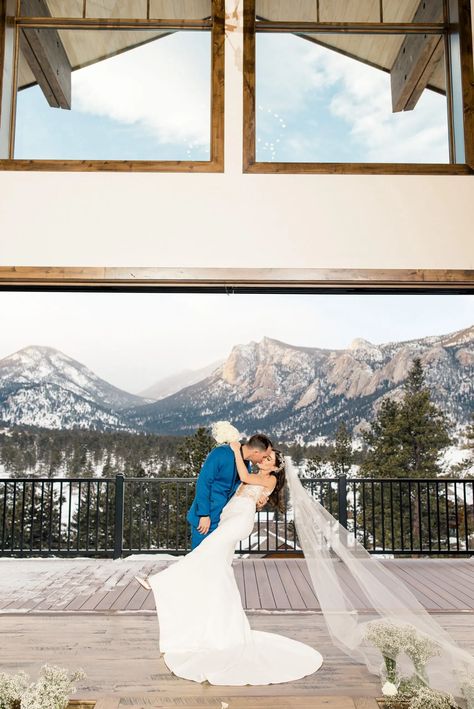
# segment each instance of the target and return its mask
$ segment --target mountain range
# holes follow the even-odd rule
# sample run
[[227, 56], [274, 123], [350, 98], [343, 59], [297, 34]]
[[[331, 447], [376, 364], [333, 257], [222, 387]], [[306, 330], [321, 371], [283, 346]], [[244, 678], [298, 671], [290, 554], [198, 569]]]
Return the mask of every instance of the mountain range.
[[166, 434], [187, 434], [199, 427], [220, 419], [231, 420], [242, 432], [265, 431], [281, 440], [294, 440], [299, 436], [306, 442], [322, 435], [331, 435], [343, 419], [357, 434], [371, 419], [384, 398], [388, 396], [398, 399], [402, 396], [404, 382], [414, 358], [420, 357], [433, 398], [458, 426], [466, 424], [474, 407], [474, 326], [448, 334], [376, 345], [358, 337], [347, 349], [326, 349], [294, 346], [266, 337], [261, 341], [235, 346], [225, 361], [194, 372], [190, 372], [159, 382], [139, 396], [123, 391], [109, 384], [78, 362], [53, 348], [30, 346], [0, 361], [0, 421], [5, 425], [31, 425], [54, 428], [88, 428], [150, 432]]

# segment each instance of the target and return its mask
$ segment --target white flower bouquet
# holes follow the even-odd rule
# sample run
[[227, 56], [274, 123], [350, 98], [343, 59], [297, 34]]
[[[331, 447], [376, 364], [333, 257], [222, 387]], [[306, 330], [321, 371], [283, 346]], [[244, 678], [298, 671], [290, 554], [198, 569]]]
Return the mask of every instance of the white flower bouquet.
[[22, 672], [15, 675], [0, 674], [0, 709], [65, 709], [69, 701], [69, 694], [76, 691], [74, 684], [77, 680], [83, 679], [86, 674], [81, 670], [70, 673], [65, 669], [55, 666], [45, 665], [41, 668], [39, 677], [36, 682], [30, 683], [28, 675]]
[[229, 443], [233, 441], [239, 441], [240, 437], [240, 434], [237, 428], [233, 426], [230, 422], [226, 421], [218, 421], [212, 425], [211, 430], [212, 435], [218, 444], [222, 444]]

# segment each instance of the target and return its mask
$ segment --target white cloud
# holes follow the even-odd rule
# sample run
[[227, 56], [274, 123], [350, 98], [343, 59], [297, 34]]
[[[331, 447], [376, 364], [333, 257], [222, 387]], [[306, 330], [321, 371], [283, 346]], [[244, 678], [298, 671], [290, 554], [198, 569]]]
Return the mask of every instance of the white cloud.
[[390, 78], [388, 74], [337, 54], [325, 51], [324, 63], [335, 87], [335, 93], [330, 105], [331, 112], [336, 116], [345, 120], [349, 126], [351, 135], [368, 149], [367, 159], [374, 161], [400, 161], [419, 162], [426, 160], [444, 162], [448, 159], [446, 99], [426, 89], [413, 111], [396, 113], [391, 112]]
[[73, 95], [75, 106], [79, 111], [109, 118], [127, 125], [137, 124], [147, 130], [152, 137], [161, 143], [173, 143], [205, 146], [209, 143], [210, 123], [210, 38], [208, 33], [187, 33], [173, 34], [77, 71], [73, 75]]
[[[276, 110], [288, 119], [294, 147], [301, 147], [302, 153], [294, 153], [294, 159], [305, 160], [305, 149], [311, 140], [314, 154], [315, 141], [324, 141], [324, 130], [318, 130], [318, 108], [326, 105], [331, 115], [347, 124], [345, 154], [353, 143], [353, 151], [362, 152], [366, 161], [397, 162], [448, 162], [446, 98], [426, 89], [413, 111], [392, 114], [390, 80], [389, 74], [291, 35], [264, 35], [258, 38], [257, 75], [261, 77], [257, 85], [258, 99], [263, 111]], [[260, 124], [269, 132], [272, 128], [268, 119]], [[289, 134], [285, 145], [290, 146]], [[339, 128], [339, 132], [344, 139], [343, 131]], [[279, 127], [275, 121], [274, 130]]]

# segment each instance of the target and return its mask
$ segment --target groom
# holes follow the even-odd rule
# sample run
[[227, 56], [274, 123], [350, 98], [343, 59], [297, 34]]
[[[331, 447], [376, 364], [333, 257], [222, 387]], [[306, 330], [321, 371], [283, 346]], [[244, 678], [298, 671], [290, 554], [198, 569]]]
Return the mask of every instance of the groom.
[[[192, 528], [192, 549], [199, 545], [202, 540], [217, 527], [222, 510], [235, 491], [240, 481], [236, 467], [234, 454], [229, 445], [221, 445], [212, 450], [208, 455], [204, 462], [198, 477], [196, 485], [195, 497], [187, 515], [187, 519]], [[250, 464], [259, 464], [271, 453], [272, 444], [269, 438], [262, 434], [254, 434], [241, 448], [241, 454], [250, 472]]]

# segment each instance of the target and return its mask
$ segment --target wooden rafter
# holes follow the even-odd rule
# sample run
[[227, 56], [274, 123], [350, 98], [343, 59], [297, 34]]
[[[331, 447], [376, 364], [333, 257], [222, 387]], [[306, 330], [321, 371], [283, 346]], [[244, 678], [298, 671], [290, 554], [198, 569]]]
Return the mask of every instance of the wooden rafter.
[[[54, 29], [22, 28], [20, 42], [21, 50], [37, 82], [51, 107], [67, 109], [71, 109], [71, 76], [72, 68], [58, 31]], [[50, 12], [44, 0], [23, 0], [22, 5], [25, 12], [38, 17], [50, 17]]]
[[[439, 61], [442, 59], [444, 50], [443, 37], [439, 35], [422, 34], [406, 35], [391, 70], [392, 112], [397, 112], [414, 109], [423, 91], [427, 86]], [[443, 3], [431, 0], [421, 0], [413, 20], [413, 24], [443, 22]]]

